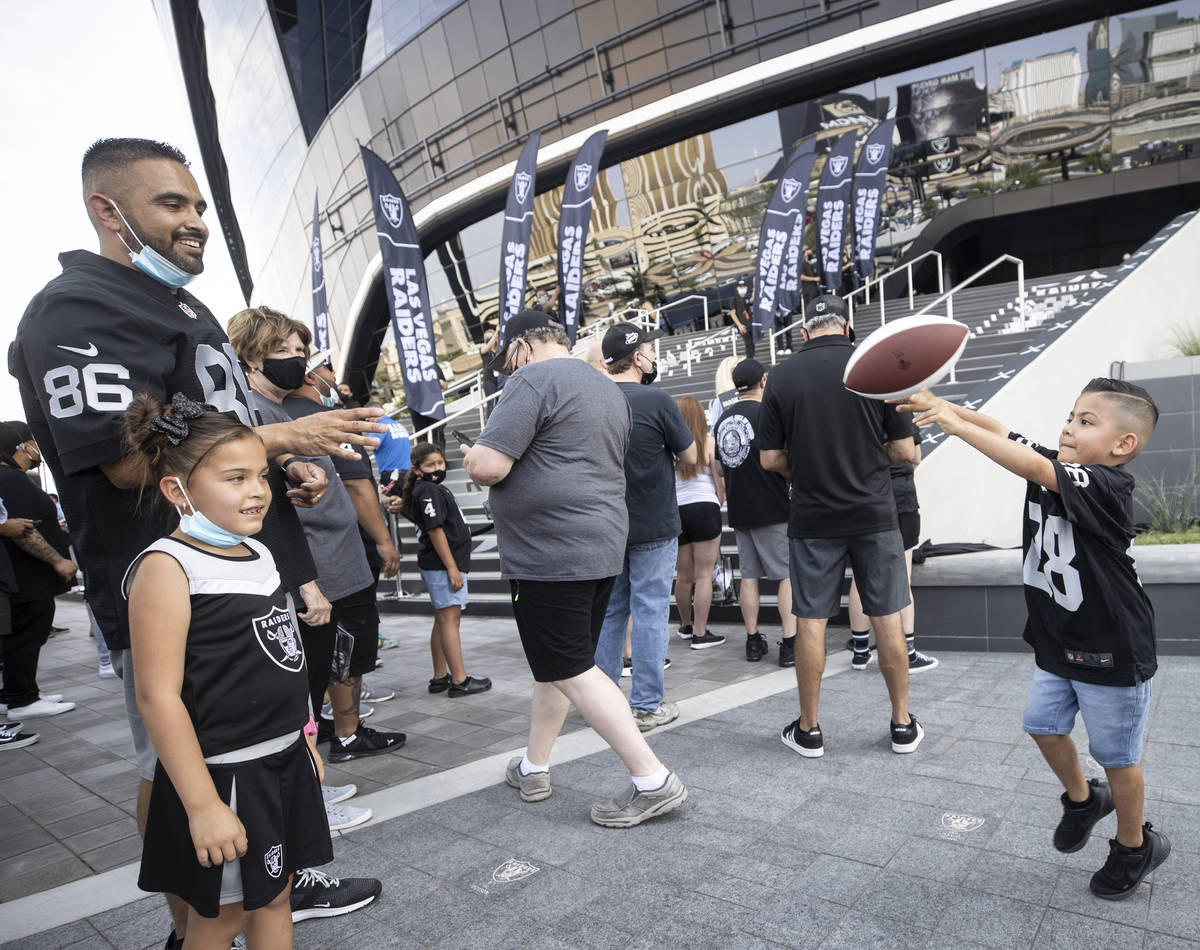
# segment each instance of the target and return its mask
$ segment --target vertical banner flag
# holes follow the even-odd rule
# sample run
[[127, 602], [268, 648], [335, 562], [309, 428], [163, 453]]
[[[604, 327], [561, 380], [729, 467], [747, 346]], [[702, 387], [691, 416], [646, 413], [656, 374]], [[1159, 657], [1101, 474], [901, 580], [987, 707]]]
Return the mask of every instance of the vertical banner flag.
[[852, 194], [854, 151], [857, 133], [853, 130], [843, 134], [835, 143], [826, 158], [826, 163], [818, 185], [816, 212], [819, 247], [818, 251], [822, 288], [826, 292], [840, 290], [842, 282], [842, 256]]
[[768, 202], [760, 232], [754, 289], [754, 309], [751, 331], [756, 342], [773, 329], [776, 311], [790, 312], [799, 302], [799, 260], [804, 234], [811, 175], [817, 156], [805, 149], [795, 156], [783, 172]]
[[582, 293], [583, 264], [587, 234], [590, 221], [593, 185], [603, 151], [607, 132], [603, 129], [589, 137], [578, 152], [569, 168], [561, 207], [558, 231], [557, 279], [560, 292], [560, 313], [565, 330], [572, 344], [576, 338]]
[[895, 120], [887, 120], [879, 123], [868, 136], [859, 157], [854, 178], [854, 252], [857, 276], [865, 282], [874, 271], [876, 237], [881, 217], [882, 201], [892, 154]]
[[436, 353], [424, 264], [417, 234], [403, 194], [388, 165], [370, 149], [359, 146], [366, 172], [382, 257], [382, 269], [408, 407], [421, 415], [437, 419], [444, 418], [444, 404], [437, 374]]
[[533, 204], [536, 182], [537, 155], [541, 133], [535, 132], [524, 145], [517, 162], [506, 205], [501, 238], [500, 307], [498, 322], [498, 337], [503, 340], [503, 329], [508, 319], [523, 309], [525, 300], [528, 252], [533, 218]]
[[322, 251], [319, 226], [319, 205], [318, 196], [314, 194], [314, 205], [311, 252], [312, 260], [313, 329], [317, 350], [330, 350], [328, 322]]

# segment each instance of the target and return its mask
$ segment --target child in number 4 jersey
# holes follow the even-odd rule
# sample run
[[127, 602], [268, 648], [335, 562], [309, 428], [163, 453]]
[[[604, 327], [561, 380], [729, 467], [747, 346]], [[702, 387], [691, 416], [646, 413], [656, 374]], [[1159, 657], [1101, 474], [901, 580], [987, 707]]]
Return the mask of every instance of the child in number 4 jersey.
[[[1090, 878], [1091, 893], [1105, 900], [1123, 900], [1170, 854], [1170, 840], [1143, 820], [1144, 789], [1140, 758], [1156, 664], [1153, 608], [1139, 581], [1129, 549], [1133, 537], [1132, 504], [1134, 480], [1124, 467], [1144, 448], [1158, 420], [1158, 410], [1146, 390], [1122, 380], [1096, 378], [1084, 386], [1060, 434], [1057, 451], [1043, 448], [1011, 432], [996, 420], [952, 404], [925, 391], [897, 401], [901, 411], [914, 411], [917, 425], [936, 424], [1027, 481], [1023, 518], [1024, 588], [1029, 616], [1023, 637], [1034, 649], [1037, 666], [1022, 723], [1063, 785], [1063, 815], [1052, 840], [1059, 852], [1082, 850], [1094, 825], [1115, 809], [1118, 825], [1105, 865]], [[1077, 711], [1083, 716], [1092, 757], [1106, 770], [1108, 782], [1085, 779], [1071, 733]]]

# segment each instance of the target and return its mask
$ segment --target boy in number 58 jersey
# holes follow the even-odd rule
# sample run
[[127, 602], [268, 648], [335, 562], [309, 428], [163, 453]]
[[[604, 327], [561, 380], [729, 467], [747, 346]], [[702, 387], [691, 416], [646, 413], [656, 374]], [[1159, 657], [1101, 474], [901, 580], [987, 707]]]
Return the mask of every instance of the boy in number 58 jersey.
[[[1063, 815], [1052, 839], [1057, 850], [1070, 853], [1083, 849], [1095, 824], [1115, 809], [1118, 827], [1105, 864], [1090, 880], [1091, 893], [1105, 900], [1119, 900], [1131, 895], [1146, 875], [1165, 860], [1171, 848], [1168, 838], [1143, 819], [1144, 787], [1140, 759], [1156, 662], [1153, 608], [1141, 585], [1131, 555], [1133, 478], [1123, 467], [1143, 449], [1158, 420], [1158, 409], [1145, 389], [1118, 379], [1098, 378], [1089, 382], [1075, 403], [1060, 434], [1057, 452], [1038, 446], [993, 419], [949, 403], [925, 391], [900, 401], [900, 410], [915, 411], [917, 425], [937, 424], [1028, 482], [1023, 515], [1024, 588], [1029, 616], [1023, 638], [1034, 648], [1037, 666], [1022, 723], [1063, 785]], [[1085, 779], [1071, 734], [1077, 711], [1084, 718], [1091, 755], [1105, 769], [1109, 783]]]

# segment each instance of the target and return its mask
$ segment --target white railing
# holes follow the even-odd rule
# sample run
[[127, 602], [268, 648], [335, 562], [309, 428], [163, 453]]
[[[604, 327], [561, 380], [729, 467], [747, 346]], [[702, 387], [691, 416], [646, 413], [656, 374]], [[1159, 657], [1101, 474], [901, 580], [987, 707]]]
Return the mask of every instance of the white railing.
[[[650, 311], [656, 318], [663, 312], [692, 300], [700, 300], [702, 304], [704, 319], [704, 331], [710, 330], [709, 300], [705, 295], [690, 295], [671, 302], [660, 307]], [[657, 318], [655, 324], [657, 326]]]
[[687, 365], [686, 375], [690, 378], [693, 374], [693, 358], [692, 354], [694, 349], [711, 345], [717, 342], [724, 336], [730, 336], [731, 346], [736, 354], [736, 345], [739, 334], [735, 327], [722, 327], [715, 331], [699, 338], [691, 337], [686, 342], [684, 350], [684, 359]]
[[876, 289], [880, 308], [880, 326], [886, 322], [884, 285], [886, 281], [902, 273], [907, 273], [908, 301], [909, 312], [914, 308], [914, 294], [913, 267], [928, 257], [934, 257], [936, 261], [938, 291], [940, 295], [944, 292], [941, 253], [935, 250], [930, 250], [896, 268], [868, 281], [844, 297], [848, 307], [851, 322], [853, 325], [855, 298], [862, 295], [864, 305], [870, 304], [872, 288]]
[[798, 329], [802, 330], [804, 322], [804, 301], [802, 297], [801, 302], [800, 319], [792, 322], [777, 330], [768, 334], [767, 338], [770, 356], [770, 365], [774, 366], [777, 362], [777, 341], [780, 337], [793, 332]]

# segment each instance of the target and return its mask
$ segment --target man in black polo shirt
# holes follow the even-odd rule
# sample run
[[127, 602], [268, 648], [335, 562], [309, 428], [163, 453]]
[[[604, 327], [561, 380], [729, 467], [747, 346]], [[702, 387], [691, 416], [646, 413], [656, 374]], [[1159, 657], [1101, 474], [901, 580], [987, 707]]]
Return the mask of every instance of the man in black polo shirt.
[[924, 735], [921, 725], [907, 713], [908, 670], [907, 653], [899, 612], [909, 602], [900, 531], [890, 484], [889, 463], [911, 458], [913, 426], [888, 405], [852, 394], [841, 384], [845, 366], [853, 350], [844, 302], [828, 295], [815, 298], [806, 313], [804, 346], [771, 374], [765, 389], [758, 441], [762, 466], [791, 478], [791, 511], [788, 528], [793, 609], [797, 617], [796, 670], [801, 716], [782, 730], [781, 741], [805, 757], [820, 757], [825, 750], [818, 720], [819, 690], [825, 663], [825, 630], [828, 618], [837, 613], [846, 558], [851, 560], [866, 611], [876, 631], [879, 660], [892, 703], [891, 738], [894, 753], [914, 752]]
[[753, 443], [759, 426], [766, 374], [762, 365], [753, 359], [744, 359], [733, 368], [732, 378], [739, 399], [721, 415], [714, 429], [717, 461], [725, 479], [729, 526], [734, 529], [738, 548], [740, 573], [739, 602], [747, 633], [746, 659], [754, 663], [768, 653], [768, 643], [758, 631], [759, 578], [778, 581], [777, 601], [783, 633], [779, 646], [780, 666], [793, 665], [796, 624], [792, 613], [787, 530], [789, 507], [787, 481], [778, 473], [764, 470]]

